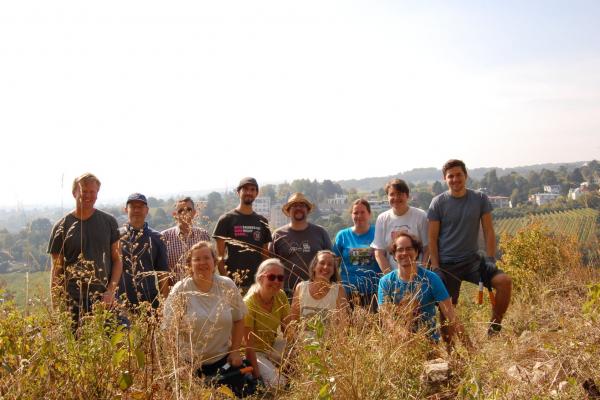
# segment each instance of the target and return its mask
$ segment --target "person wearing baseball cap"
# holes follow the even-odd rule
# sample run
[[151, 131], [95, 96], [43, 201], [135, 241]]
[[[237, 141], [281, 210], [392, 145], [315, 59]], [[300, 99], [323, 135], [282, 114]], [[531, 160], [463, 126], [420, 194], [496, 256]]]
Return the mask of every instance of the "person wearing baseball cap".
[[145, 220], [149, 211], [148, 203], [145, 195], [138, 193], [133, 193], [127, 198], [125, 210], [129, 221], [119, 230], [121, 235], [121, 249], [123, 265], [123, 271], [119, 288], [119, 295], [126, 295], [128, 305], [134, 307], [143, 302], [149, 302], [155, 310], [159, 304], [159, 292], [163, 299], [168, 295], [168, 273], [167, 250], [162, 235], [157, 231], [150, 228]]
[[290, 218], [290, 223], [276, 230], [273, 234], [273, 240], [269, 249], [275, 256], [283, 260], [286, 267], [285, 289], [288, 295], [292, 294], [295, 286], [299, 281], [308, 279], [308, 265], [319, 250], [332, 250], [332, 244], [328, 234], [324, 228], [318, 225], [308, 222], [308, 216], [315, 207], [303, 194], [298, 192], [291, 195], [281, 211]]
[[254, 276], [260, 263], [266, 258], [268, 253], [267, 248], [272, 239], [268, 221], [265, 217], [256, 213], [252, 206], [259, 193], [259, 188], [256, 179], [251, 177], [246, 177], [241, 179], [237, 187], [237, 191], [239, 198], [239, 203], [237, 207], [221, 216], [216, 224], [213, 235], [216, 241], [218, 257], [217, 261], [219, 272], [222, 276], [228, 273], [235, 273], [239, 276], [233, 278], [239, 282], [243, 289], [248, 289], [254, 281]]

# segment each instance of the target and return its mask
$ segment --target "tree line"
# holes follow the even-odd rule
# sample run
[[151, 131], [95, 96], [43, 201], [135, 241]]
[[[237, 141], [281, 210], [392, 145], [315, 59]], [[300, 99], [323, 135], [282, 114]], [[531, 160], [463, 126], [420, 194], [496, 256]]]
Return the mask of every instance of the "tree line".
[[[479, 181], [469, 177], [467, 187], [484, 190], [488, 195], [509, 197], [514, 208], [494, 210], [494, 216], [498, 218], [515, 217], [550, 211], [557, 211], [581, 207], [588, 207], [600, 209], [600, 199], [598, 192], [600, 177], [600, 162], [593, 160], [580, 167], [570, 169], [564, 166], [555, 171], [544, 168], [538, 172], [533, 170], [523, 175], [516, 172], [500, 176], [495, 169], [490, 170]], [[356, 198], [368, 196], [372, 198], [385, 201], [387, 198], [383, 187], [369, 192], [360, 192], [355, 188], [344, 189], [340, 184], [328, 179], [321, 181], [306, 179], [298, 179], [280, 184], [268, 184], [260, 187], [260, 196], [270, 198], [272, 204], [284, 203], [293, 192], [302, 192], [317, 206], [311, 216], [312, 221], [323, 226], [332, 238], [339, 230], [352, 224], [348, 210], [336, 213], [319, 209], [318, 204], [337, 195], [347, 195], [348, 207]], [[49, 269], [49, 261], [46, 250], [51, 228], [55, 221], [45, 217], [37, 217], [17, 233], [11, 233], [5, 228], [0, 228], [0, 273], [9, 271], [16, 268], [33, 271]], [[211, 232], [220, 215], [235, 207], [239, 200], [234, 189], [223, 193], [213, 192], [196, 198], [202, 209], [198, 224]], [[162, 230], [174, 225], [174, 221], [171, 214], [175, 198], [161, 199], [153, 197], [147, 197], [150, 210], [147, 221], [153, 229]], [[433, 197], [447, 189], [442, 179], [432, 182], [408, 182], [411, 192], [411, 205], [427, 210]], [[553, 203], [542, 207], [535, 206], [528, 201], [530, 195], [544, 191], [544, 185], [558, 185], [563, 196]], [[580, 186], [582, 182], [587, 182], [589, 193], [576, 200], [570, 200], [565, 197], [569, 190]], [[105, 210], [115, 216], [121, 224], [126, 220], [122, 205], [107, 207]]]

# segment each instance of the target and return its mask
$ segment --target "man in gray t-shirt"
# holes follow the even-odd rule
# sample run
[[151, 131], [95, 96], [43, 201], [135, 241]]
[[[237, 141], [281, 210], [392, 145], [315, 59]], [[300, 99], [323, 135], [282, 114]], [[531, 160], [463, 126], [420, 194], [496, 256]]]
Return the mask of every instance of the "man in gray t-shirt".
[[315, 254], [321, 250], [332, 250], [332, 244], [328, 234], [323, 227], [307, 222], [308, 215], [314, 207], [301, 193], [294, 193], [282, 208], [283, 213], [290, 218], [290, 224], [280, 228], [273, 233], [273, 239], [269, 246], [269, 251], [282, 260], [286, 267], [285, 276], [286, 274], [285, 289], [288, 294], [292, 294], [297, 282], [308, 279], [308, 267]]
[[[477, 284], [481, 283], [491, 290], [496, 289], [496, 300], [492, 307], [492, 315], [488, 334], [492, 335], [500, 330], [501, 322], [510, 302], [512, 283], [510, 277], [497, 268], [495, 264], [496, 245], [492, 217], [492, 207], [486, 195], [466, 188], [467, 173], [465, 164], [459, 160], [449, 160], [443, 167], [442, 171], [449, 190], [435, 197], [432, 201], [427, 214], [429, 221], [429, 244], [431, 268], [438, 273], [443, 280], [452, 298], [453, 304], [457, 304], [462, 280]], [[483, 260], [478, 254], [478, 233], [481, 225], [485, 239], [485, 250], [486, 256]]]
[[55, 224], [49, 241], [48, 250], [52, 257], [51, 287], [53, 301], [56, 305], [61, 289], [65, 291], [71, 309], [74, 322], [78, 324], [80, 313], [90, 312], [93, 301], [101, 301], [110, 306], [115, 301], [115, 294], [122, 271], [118, 226], [114, 217], [94, 207], [101, 181], [92, 174], [88, 173], [74, 179], [72, 191], [76, 202], [76, 208]]

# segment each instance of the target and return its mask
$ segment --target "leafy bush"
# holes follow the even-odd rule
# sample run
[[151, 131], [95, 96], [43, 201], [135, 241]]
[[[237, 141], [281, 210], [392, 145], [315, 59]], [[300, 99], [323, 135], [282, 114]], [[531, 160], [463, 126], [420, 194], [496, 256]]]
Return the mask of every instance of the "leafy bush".
[[539, 290], [540, 281], [545, 280], [561, 272], [569, 271], [580, 265], [580, 256], [577, 250], [578, 244], [575, 238], [551, 233], [540, 223], [534, 222], [519, 230], [514, 236], [502, 235], [500, 242], [500, 249], [502, 253], [502, 258], [497, 265], [512, 277], [514, 290], [524, 292], [532, 290]]

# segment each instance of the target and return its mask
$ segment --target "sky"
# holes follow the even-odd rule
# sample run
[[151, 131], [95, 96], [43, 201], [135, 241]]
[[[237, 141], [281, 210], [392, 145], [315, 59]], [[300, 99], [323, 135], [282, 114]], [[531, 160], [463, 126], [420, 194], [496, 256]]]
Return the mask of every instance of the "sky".
[[373, 0], [233, 1], [63, 1], [32, 0], [0, 2], [0, 207], [71, 203], [70, 185], [74, 177], [90, 170], [103, 181], [98, 202], [124, 201], [129, 193], [142, 192], [150, 196], [235, 187], [242, 176], [255, 176], [261, 185], [302, 178], [337, 180], [389, 175], [421, 167], [439, 167], [449, 158], [462, 158], [469, 167], [508, 167], [542, 163], [582, 161], [600, 158], [600, 1], [379, 1]]

